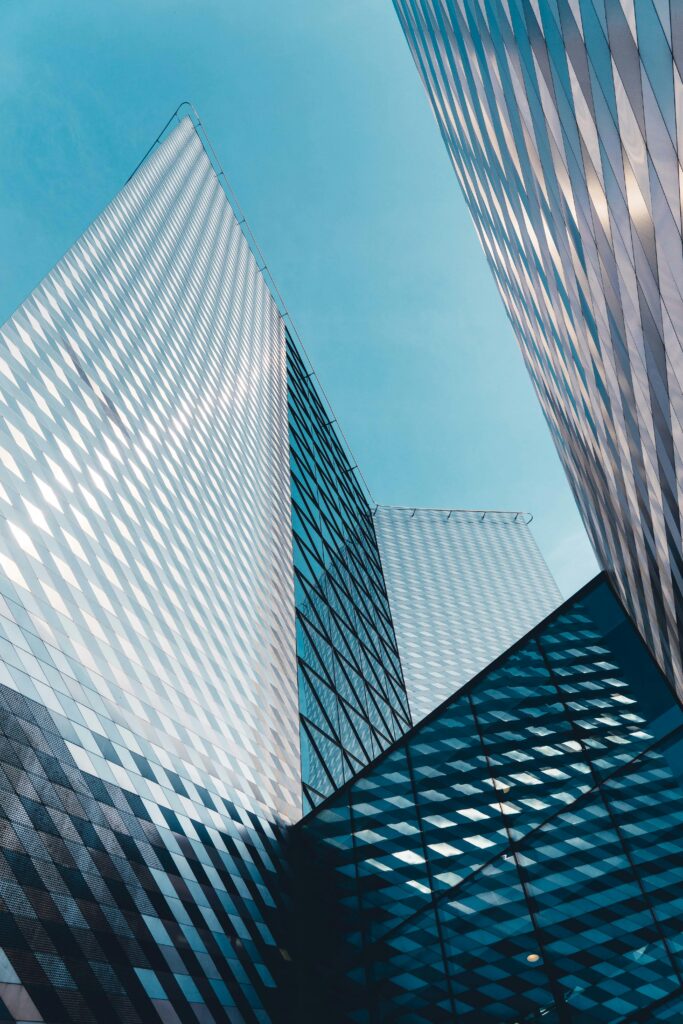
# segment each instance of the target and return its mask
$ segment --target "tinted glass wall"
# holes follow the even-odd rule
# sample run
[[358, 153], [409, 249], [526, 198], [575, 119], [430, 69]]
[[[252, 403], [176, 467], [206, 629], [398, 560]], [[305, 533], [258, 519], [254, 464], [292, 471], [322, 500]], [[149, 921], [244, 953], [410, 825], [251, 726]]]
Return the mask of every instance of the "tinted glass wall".
[[391, 748], [357, 778], [296, 826], [301, 897], [307, 907], [302, 933], [307, 954], [302, 1018], [373, 1023], [392, 1020], [463, 1022], [609, 1022], [678, 1020], [683, 1007], [683, 960], [680, 937], [683, 906], [683, 712], [603, 576], [598, 578]]
[[681, 188], [683, 29], [680, 0], [579, 0], [393, 0], [406, 35], [594, 547], [658, 661], [683, 689], [681, 642], [683, 627], [682, 459], [683, 333], [683, 264]]
[[314, 805], [350, 778], [409, 728], [411, 719], [374, 528], [371, 510], [310, 373], [289, 334], [287, 339], [292, 507], [302, 765], [305, 804]]

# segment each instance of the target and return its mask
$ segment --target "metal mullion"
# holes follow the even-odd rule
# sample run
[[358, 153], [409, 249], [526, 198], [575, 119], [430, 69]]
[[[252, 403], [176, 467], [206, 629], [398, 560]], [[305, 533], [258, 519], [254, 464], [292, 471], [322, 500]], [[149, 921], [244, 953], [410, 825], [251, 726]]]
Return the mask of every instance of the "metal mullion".
[[[329, 725], [329, 738], [334, 741], [335, 730], [324, 705], [318, 696], [316, 687], [309, 681], [308, 677], [309, 673], [314, 676], [317, 682], [328, 689], [335, 699], [338, 700], [337, 695], [313, 668], [304, 661], [300, 660], [300, 669], [305, 676], [309, 687], [322, 713], [323, 718]], [[309, 722], [321, 732], [325, 732], [307, 715], [302, 712], [302, 717], [306, 718]]]
[[[531, 895], [528, 890], [517, 855], [516, 844], [510, 829], [498, 795], [498, 790], [494, 787], [495, 798], [499, 805], [499, 811], [507, 838], [508, 848], [513, 857], [517, 874], [531, 924], [539, 949], [545, 951], [542, 931], [539, 925], [531, 903]], [[543, 961], [543, 968], [549, 983], [551, 994], [555, 1002], [561, 1024], [572, 1024], [567, 1012], [561, 982], [550, 965], [549, 959], [544, 954]], [[480, 746], [485, 758], [490, 779], [497, 779], [497, 774], [494, 770], [477, 714], [473, 695], [468, 692], [466, 697], [479, 740]], [[505, 854], [506, 850], [501, 850], [493, 860], [498, 859]], [[531, 641], [532, 645], [536, 643], [536, 637]]]
[[[430, 884], [431, 903], [431, 910], [438, 937], [439, 946], [441, 951], [443, 967], [454, 1020], [456, 1019], [456, 1002], [453, 990], [442, 925], [435, 896], [434, 876], [426, 842], [424, 824], [420, 807], [418, 788], [411, 755], [410, 744], [405, 744], [405, 753], [415, 813], [425, 865], [425, 872]], [[383, 938], [385, 942], [387, 937], [385, 934]]]
[[356, 714], [359, 714], [346, 699], [340, 694], [339, 699], [340, 707], [345, 715], [350, 727], [357, 739], [359, 747], [362, 749], [365, 755], [366, 759], [372, 757], [372, 751], [368, 752], [365, 748], [365, 743], [358, 733], [355, 724], [353, 720], [346, 711], [347, 707]]
[[[325, 775], [329, 781], [333, 792], [335, 791], [338, 786], [337, 780], [333, 779], [328, 769], [326, 762], [321, 753], [315, 740], [315, 732], [320, 732], [321, 735], [325, 735], [321, 730], [317, 730], [313, 722], [304, 715], [300, 715], [300, 719], [308, 738], [308, 742], [312, 745], [316, 755]], [[331, 737], [327, 737], [333, 744], [339, 747], [341, 753], [341, 746]]]

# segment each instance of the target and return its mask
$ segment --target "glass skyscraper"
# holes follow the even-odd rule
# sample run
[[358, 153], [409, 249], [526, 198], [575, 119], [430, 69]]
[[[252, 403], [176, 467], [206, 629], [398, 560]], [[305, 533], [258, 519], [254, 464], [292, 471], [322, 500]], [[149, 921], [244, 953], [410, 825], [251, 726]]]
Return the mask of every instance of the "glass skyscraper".
[[285, 1018], [291, 953], [284, 923], [288, 884], [282, 844], [285, 829], [302, 815], [302, 782], [306, 808], [338, 786], [409, 728], [410, 717], [369, 506], [275, 303], [190, 117], [170, 129], [121, 191], [2, 329], [0, 359], [0, 822], [0, 1018], [30, 1021], [263, 1021]]
[[282, 322], [190, 119], [181, 121], [1, 330], [0, 365], [0, 589], [1, 671], [0, 996], [4, 1018], [37, 1021], [266, 1019], [287, 965], [285, 941], [277, 934], [273, 897], [279, 872], [278, 831], [300, 814], [298, 701], [291, 681], [295, 672], [286, 367]]
[[373, 516], [413, 721], [419, 721], [510, 646], [561, 603], [561, 595], [529, 528], [531, 517], [526, 513], [410, 508], [379, 506]]
[[[391, 527], [366, 496], [303, 354], [285, 324], [192, 117], [173, 121], [121, 191], [0, 331], [0, 1020], [54, 1024], [242, 1024], [453, 1020], [472, 1021], [674, 1021], [683, 1001], [679, 929], [683, 904], [676, 868], [682, 848], [681, 713], [607, 582], [599, 580], [558, 610], [414, 728], [385, 572], [406, 596], [418, 578], [388, 549]], [[523, 598], [536, 617], [555, 595], [523, 520], [477, 524], [479, 552], [495, 551], [497, 578], [511, 590], [517, 573], [509, 619]], [[430, 602], [453, 600], [446, 578], [425, 585], [437, 562], [415, 533], [422, 591], [414, 600], [424, 623]], [[507, 614], [492, 590], [476, 609], [480, 622]], [[434, 632], [423, 636], [425, 662], [449, 629], [434, 611]], [[481, 584], [469, 564], [471, 601]], [[455, 558], [452, 572], [465, 575], [465, 559]]]
[[681, 634], [683, 627], [683, 545], [681, 536], [683, 368], [683, 280], [681, 140], [683, 136], [683, 21], [680, 3], [667, 0], [393, 0], [594, 547], [655, 656], [683, 693]]

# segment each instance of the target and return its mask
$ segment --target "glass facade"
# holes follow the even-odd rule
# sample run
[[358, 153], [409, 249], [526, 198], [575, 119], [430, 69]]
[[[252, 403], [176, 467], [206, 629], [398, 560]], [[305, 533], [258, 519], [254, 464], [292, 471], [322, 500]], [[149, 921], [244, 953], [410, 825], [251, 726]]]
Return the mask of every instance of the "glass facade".
[[[19, 1022], [208, 1024], [324, 1021], [674, 1021], [683, 1010], [681, 942], [683, 823], [681, 711], [609, 586], [602, 577], [561, 608], [413, 729], [381, 561], [392, 557], [385, 510], [371, 509], [308, 369], [287, 330], [191, 118], [183, 118], [167, 130], [127, 184], [0, 331], [0, 1019]], [[447, 599], [465, 566], [463, 532], [452, 571], [415, 596], [415, 609]], [[414, 534], [416, 565], [437, 576], [437, 558]], [[435, 619], [432, 632], [412, 626], [428, 661], [443, 624]], [[491, 530], [507, 528], [505, 546], [526, 535], [525, 523], [499, 522]], [[546, 587], [544, 570], [519, 540], [536, 587]], [[422, 535], [445, 524], [426, 519]]]
[[279, 312], [191, 117], [170, 127], [119, 194], [0, 331], [0, 1019], [23, 1021], [242, 1022], [289, 1021], [292, 1002], [291, 879], [286, 856], [289, 825], [306, 809], [341, 785], [409, 728], [411, 722], [370, 509], [324, 405]]
[[683, 136], [683, 18], [675, 0], [538, 0], [393, 0], [594, 547], [655, 656], [683, 693], [681, 638], [683, 627], [683, 545], [681, 535], [683, 352], [683, 248], [681, 238], [681, 140]]
[[680, 934], [683, 904], [683, 712], [603, 574], [567, 602], [294, 829], [299, 868], [304, 981], [299, 1019], [315, 1021], [509, 1022], [575, 1024], [678, 1020], [683, 1006], [683, 960]]
[[286, 363], [283, 322], [190, 120], [185, 118], [169, 133], [110, 204], [0, 331], [0, 1019], [45, 1022], [262, 1021], [273, 1019], [285, 988], [289, 956], [279, 914], [283, 891], [281, 831], [301, 814], [288, 447]]
[[561, 602], [560, 593], [529, 529], [529, 514], [486, 511], [418, 509], [379, 506], [373, 516], [413, 721], [419, 721], [545, 617]]
[[289, 407], [297, 649], [301, 727], [302, 773], [305, 808], [316, 804], [348, 780], [410, 726], [411, 719], [374, 528], [371, 509], [317, 391], [312, 375], [288, 334]]

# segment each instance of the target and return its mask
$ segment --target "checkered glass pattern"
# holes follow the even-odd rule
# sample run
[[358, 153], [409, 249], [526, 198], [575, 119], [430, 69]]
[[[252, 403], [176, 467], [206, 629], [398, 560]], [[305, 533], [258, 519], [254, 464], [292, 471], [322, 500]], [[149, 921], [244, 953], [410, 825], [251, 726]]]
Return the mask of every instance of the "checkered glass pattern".
[[265, 1021], [274, 1019], [284, 997], [289, 952], [282, 931], [281, 830], [301, 813], [284, 328], [283, 324], [190, 119], [183, 119], [165, 138], [108, 206], [0, 331], [0, 946], [0, 1018], [27, 1021]]
[[657, 660], [683, 692], [683, 550], [680, 509], [683, 503], [683, 247], [682, 243], [683, 19], [678, 0], [393, 0], [401, 22], [594, 547]]
[[304, 979], [308, 979], [302, 1019], [353, 1022], [544, 1022], [571, 1024], [675, 1020], [683, 999], [683, 958], [680, 936], [683, 902], [683, 712], [603, 575], [564, 605], [295, 828], [299, 865]]

